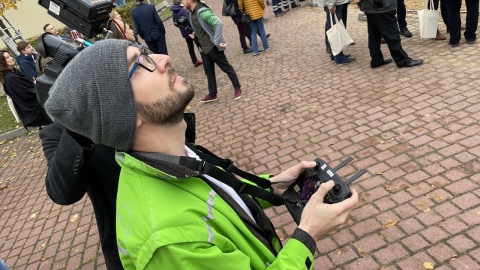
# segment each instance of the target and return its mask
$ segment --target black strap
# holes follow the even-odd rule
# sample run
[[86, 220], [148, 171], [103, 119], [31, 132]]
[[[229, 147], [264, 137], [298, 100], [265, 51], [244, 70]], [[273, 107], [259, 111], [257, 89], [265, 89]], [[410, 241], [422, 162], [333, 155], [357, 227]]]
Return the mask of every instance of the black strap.
[[[248, 194], [256, 198], [262, 199], [269, 202], [273, 205], [278, 206], [282, 205], [286, 202], [284, 198], [262, 188], [257, 186], [251, 185], [240, 180], [234, 176], [231, 172], [220, 169], [216, 165], [212, 164], [205, 160], [198, 160], [194, 158], [186, 157], [180, 157], [180, 164], [197, 172], [200, 174], [205, 174], [210, 176], [224, 183], [234, 189], [237, 193], [242, 194]], [[270, 181], [263, 179], [261, 180], [265, 181], [270, 182]], [[251, 179], [245, 178], [249, 181]], [[260, 177], [254, 176], [258, 178]]]
[[223, 159], [217, 156], [204, 147], [190, 143], [187, 143], [187, 146], [198, 155], [201, 159], [206, 161], [216, 166], [220, 167], [226, 171], [232, 173], [248, 180], [254, 183], [260, 187], [266, 189], [271, 187], [271, 182], [263, 178], [257, 176], [248, 172], [242, 170], [236, 167], [230, 159]]

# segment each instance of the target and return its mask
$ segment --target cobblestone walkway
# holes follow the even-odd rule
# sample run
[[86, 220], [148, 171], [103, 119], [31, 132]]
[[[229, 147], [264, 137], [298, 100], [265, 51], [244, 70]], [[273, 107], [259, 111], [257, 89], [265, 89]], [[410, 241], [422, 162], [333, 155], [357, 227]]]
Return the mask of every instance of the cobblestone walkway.
[[[316, 269], [399, 269], [406, 270], [425, 269], [424, 263], [432, 263], [436, 269], [480, 269], [480, 188], [480, 110], [479, 101], [480, 64], [479, 44], [467, 45], [463, 39], [459, 48], [451, 48], [446, 41], [420, 40], [416, 14], [408, 12], [407, 19], [414, 38], [401, 40], [403, 47], [411, 57], [425, 59], [424, 66], [400, 70], [393, 64], [373, 70], [369, 66], [366, 23], [357, 20], [357, 9], [351, 4], [347, 29], [357, 44], [345, 50], [358, 60], [346, 66], [335, 66], [326, 54], [323, 34], [325, 15], [321, 8], [309, 7], [302, 1], [302, 6], [279, 18], [274, 17], [270, 6], [267, 11], [270, 51], [259, 56], [244, 55], [239, 45], [237, 31], [230, 18], [222, 17], [228, 43], [227, 56], [239, 75], [245, 97], [233, 102], [233, 89], [226, 75], [218, 69], [219, 102], [203, 105], [197, 101], [207, 93], [206, 78], [201, 67], [194, 68], [189, 59], [186, 43], [171, 21], [166, 21], [168, 47], [176, 70], [196, 86], [197, 97], [188, 109], [197, 114], [197, 142], [221, 156], [230, 157], [239, 167], [256, 173], [269, 172], [276, 173], [300, 161], [321, 157], [334, 166], [348, 156], [355, 158], [350, 165], [340, 171], [340, 175], [347, 176], [364, 167], [369, 171], [352, 185], [361, 195], [361, 205], [355, 209], [347, 226], [327, 236], [317, 243]], [[0, 192], [0, 255], [12, 269], [105, 269], [92, 207], [87, 197], [71, 207], [55, 205], [46, 195], [44, 184], [46, 166], [37, 132], [0, 144], [0, 182], [9, 186]], [[284, 207], [266, 210], [285, 242], [296, 226]], [[217, 14], [221, 14], [221, 0], [212, 5]], [[440, 24], [440, 32], [445, 33], [444, 25]], [[388, 49], [384, 47], [385, 56], [389, 56]]]

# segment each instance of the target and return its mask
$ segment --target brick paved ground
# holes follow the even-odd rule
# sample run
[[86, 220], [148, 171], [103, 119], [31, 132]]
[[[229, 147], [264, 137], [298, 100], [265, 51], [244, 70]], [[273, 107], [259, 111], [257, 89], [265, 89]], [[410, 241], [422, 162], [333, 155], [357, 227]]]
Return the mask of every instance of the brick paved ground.
[[[198, 99], [207, 93], [205, 77], [201, 68], [195, 68], [190, 64], [186, 45], [170, 21], [166, 21], [169, 51], [179, 73], [188, 78], [196, 85], [197, 98], [188, 109], [198, 116], [198, 142], [222, 156], [231, 157], [242, 168], [257, 172], [277, 172], [303, 159], [312, 159], [318, 156], [334, 165], [349, 155], [355, 158], [351, 165], [339, 172], [348, 176], [363, 167], [369, 172], [353, 184], [361, 196], [361, 203], [353, 212], [348, 225], [319, 241], [316, 256], [316, 269], [424, 269], [423, 262], [430, 262], [438, 269], [480, 269], [480, 190], [477, 185], [480, 181], [480, 96], [477, 89], [480, 75], [478, 44], [468, 46], [463, 39], [460, 47], [453, 49], [444, 41], [420, 40], [416, 15], [409, 12], [407, 19], [415, 37], [403, 40], [403, 46], [410, 56], [426, 59], [424, 66], [408, 69], [399, 69], [393, 64], [374, 70], [369, 69], [366, 24], [357, 20], [357, 8], [350, 6], [348, 29], [357, 44], [346, 49], [358, 60], [350, 65], [337, 67], [331, 63], [325, 50], [322, 32], [325, 16], [320, 9], [303, 5], [280, 18], [274, 18], [268, 6], [266, 27], [270, 34], [271, 51], [258, 57], [243, 54], [239, 47], [236, 29], [229, 18], [224, 18], [226, 35], [229, 42], [227, 54], [237, 71], [245, 93], [240, 101], [232, 101], [233, 90], [227, 77], [218, 70], [219, 102], [206, 105], [199, 104]], [[87, 198], [72, 206], [61, 207], [52, 203], [46, 195], [44, 181], [46, 166], [37, 132], [26, 136], [0, 145], [0, 182], [8, 183], [8, 188], [0, 192], [0, 255], [12, 269], [105, 269], [92, 208]], [[283, 207], [267, 210], [284, 241], [296, 226]], [[220, 2], [213, 7], [219, 14]], [[440, 31], [446, 31], [441, 23]]]

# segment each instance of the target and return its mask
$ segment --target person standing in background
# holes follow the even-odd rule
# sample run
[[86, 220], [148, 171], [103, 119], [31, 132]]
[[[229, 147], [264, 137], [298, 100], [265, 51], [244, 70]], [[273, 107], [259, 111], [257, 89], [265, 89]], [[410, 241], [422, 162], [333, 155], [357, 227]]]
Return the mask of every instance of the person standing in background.
[[136, 31], [137, 31], [140, 36], [146, 43], [148, 47], [153, 53], [158, 54], [163, 54], [168, 55], [168, 53], [165, 36], [166, 32], [163, 23], [158, 14], [154, 5], [150, 4], [144, 4], [144, 0], [137, 0], [137, 4], [134, 9], [132, 9], [131, 13]]

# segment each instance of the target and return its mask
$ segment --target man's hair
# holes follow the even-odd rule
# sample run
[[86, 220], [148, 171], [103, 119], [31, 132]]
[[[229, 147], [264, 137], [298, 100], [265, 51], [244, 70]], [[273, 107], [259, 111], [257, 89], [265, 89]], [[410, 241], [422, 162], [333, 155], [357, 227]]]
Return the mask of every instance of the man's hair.
[[171, 2], [175, 5], [181, 4], [182, 2], [182, 0], [174, 0]]
[[46, 28], [52, 24], [48, 23], [44, 25], [43, 29], [46, 33], [47, 32]]
[[28, 42], [24, 41], [19, 41], [17, 44], [17, 49], [20, 53], [24, 50], [30, 45]]

